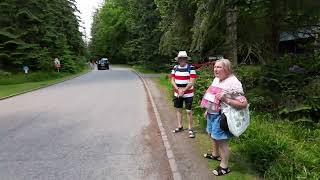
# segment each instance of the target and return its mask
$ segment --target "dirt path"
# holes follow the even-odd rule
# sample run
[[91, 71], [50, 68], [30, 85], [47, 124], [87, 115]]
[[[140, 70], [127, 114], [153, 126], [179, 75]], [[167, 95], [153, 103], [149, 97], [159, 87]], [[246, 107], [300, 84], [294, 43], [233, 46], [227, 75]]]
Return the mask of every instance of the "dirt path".
[[196, 147], [196, 143], [194, 139], [190, 139], [187, 135], [187, 131], [180, 134], [174, 134], [170, 131], [176, 127], [176, 119], [174, 110], [171, 103], [168, 102], [166, 90], [160, 87], [157, 82], [155, 78], [151, 78], [145, 77], [155, 102], [160, 114], [163, 125], [165, 127], [167, 135], [177, 163], [179, 172], [180, 172], [183, 180], [202, 180], [213, 179], [214, 177], [211, 172], [207, 165], [207, 161], [202, 158], [202, 152], [199, 152], [198, 148]]

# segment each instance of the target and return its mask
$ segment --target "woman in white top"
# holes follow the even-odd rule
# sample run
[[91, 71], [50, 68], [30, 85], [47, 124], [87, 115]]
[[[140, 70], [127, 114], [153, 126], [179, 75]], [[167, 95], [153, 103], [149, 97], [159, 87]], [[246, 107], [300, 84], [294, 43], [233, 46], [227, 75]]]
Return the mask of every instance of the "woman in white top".
[[247, 107], [248, 104], [243, 92], [242, 84], [232, 73], [230, 61], [226, 59], [222, 59], [215, 62], [214, 71], [215, 78], [212, 84], [207, 91], [206, 96], [209, 94], [210, 97], [204, 97], [201, 104], [205, 104], [207, 109], [204, 115], [207, 121], [207, 131], [213, 143], [212, 146], [212, 152], [204, 155], [205, 157], [209, 159], [221, 161], [219, 167], [213, 170], [213, 173], [217, 176], [225, 175], [231, 171], [228, 166], [229, 153], [229, 145], [228, 141], [233, 135], [229, 131], [225, 131], [220, 128], [221, 111], [228, 105], [239, 109]]

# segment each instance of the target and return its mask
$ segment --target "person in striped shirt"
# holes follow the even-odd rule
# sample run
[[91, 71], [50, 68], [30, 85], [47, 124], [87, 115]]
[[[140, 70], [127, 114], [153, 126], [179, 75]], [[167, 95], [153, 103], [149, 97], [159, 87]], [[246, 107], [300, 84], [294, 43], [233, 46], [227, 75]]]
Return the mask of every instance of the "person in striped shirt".
[[190, 138], [194, 138], [195, 136], [193, 129], [192, 107], [192, 103], [194, 94], [194, 88], [193, 86], [195, 82], [196, 76], [196, 72], [194, 66], [191, 65], [186, 62], [191, 59], [187, 54], [186, 51], [180, 51], [175, 59], [178, 63], [179, 64], [173, 67], [171, 74], [171, 83], [173, 87], [174, 91], [174, 100], [173, 98], [174, 106], [177, 110], [176, 114], [178, 122], [178, 127], [172, 131], [175, 133], [181, 132], [185, 129], [183, 129], [182, 120], [182, 111], [183, 105], [184, 103], [186, 109], [189, 122], [188, 128], [189, 136]]

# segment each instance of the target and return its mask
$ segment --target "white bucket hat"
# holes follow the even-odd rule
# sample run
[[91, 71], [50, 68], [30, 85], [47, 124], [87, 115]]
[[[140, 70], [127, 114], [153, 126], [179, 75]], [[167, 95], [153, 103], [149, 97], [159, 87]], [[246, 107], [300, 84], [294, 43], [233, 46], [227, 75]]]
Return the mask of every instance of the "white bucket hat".
[[186, 51], [179, 51], [178, 56], [174, 58], [176, 59], [174, 60], [178, 60], [178, 58], [188, 58], [188, 60], [191, 60], [191, 57], [188, 56]]

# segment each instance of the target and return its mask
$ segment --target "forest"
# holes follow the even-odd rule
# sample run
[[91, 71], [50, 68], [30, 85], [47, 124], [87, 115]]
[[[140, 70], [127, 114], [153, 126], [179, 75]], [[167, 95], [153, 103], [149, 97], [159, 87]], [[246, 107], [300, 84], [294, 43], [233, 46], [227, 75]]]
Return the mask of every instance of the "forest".
[[5, 75], [21, 71], [23, 66], [28, 66], [32, 72], [45, 71], [53, 71], [54, 67], [53, 62], [54, 58], [60, 58], [62, 66], [62, 71], [72, 73], [77, 72], [84, 67], [85, 60], [86, 46], [83, 40], [82, 34], [79, 30], [79, 18], [76, 14], [78, 11], [75, 0], [58, 0], [54, 1], [46, 0], [41, 1], [33, 0], [2, 0], [0, 4], [0, 71], [1, 75]]
[[131, 0], [108, 0], [94, 15], [94, 21], [92, 29], [92, 39], [89, 45], [90, 51], [93, 56], [108, 55], [114, 63], [140, 64], [152, 68], [154, 63], [164, 66], [171, 63], [173, 58], [180, 49], [186, 50], [193, 56], [193, 61], [197, 62], [214, 55], [223, 55], [232, 60], [234, 64], [269, 64], [279, 61], [284, 54], [296, 54], [313, 55], [315, 46], [319, 46], [318, 40], [319, 22], [319, 1], [313, 0], [295, 0], [291, 1], [283, 0], [188, 0], [145, 0], [141, 1]]

